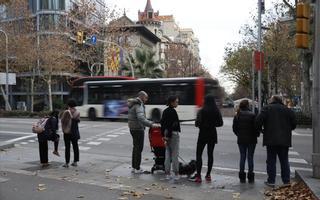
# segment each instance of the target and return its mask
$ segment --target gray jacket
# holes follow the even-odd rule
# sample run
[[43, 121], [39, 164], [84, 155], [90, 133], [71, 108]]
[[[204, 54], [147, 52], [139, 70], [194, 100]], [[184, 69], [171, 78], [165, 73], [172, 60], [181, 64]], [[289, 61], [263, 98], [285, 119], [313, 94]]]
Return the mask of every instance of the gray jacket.
[[144, 130], [146, 126], [147, 127], [151, 127], [151, 126], [153, 122], [146, 119], [145, 108], [144, 104], [143, 103], [140, 98], [137, 98], [133, 99], [128, 99], [128, 109], [129, 107], [128, 114], [128, 125], [130, 130]]

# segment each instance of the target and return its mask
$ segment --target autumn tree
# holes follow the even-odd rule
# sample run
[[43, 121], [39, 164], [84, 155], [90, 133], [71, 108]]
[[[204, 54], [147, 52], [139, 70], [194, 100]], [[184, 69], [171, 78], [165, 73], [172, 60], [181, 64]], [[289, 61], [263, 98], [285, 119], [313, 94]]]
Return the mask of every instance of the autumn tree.
[[[33, 102], [34, 86], [35, 74], [37, 59], [36, 42], [35, 25], [30, 10], [29, 10], [27, 2], [23, 0], [17, 0], [15, 1], [5, 1], [1, 4], [3, 9], [3, 13], [0, 17], [0, 21], [2, 29], [6, 32], [8, 36], [9, 58], [9, 71], [21, 74], [22, 73], [28, 73], [32, 75], [23, 78], [30, 81], [31, 110], [33, 112]], [[5, 43], [0, 42], [0, 51], [1, 55], [5, 55], [4, 48]], [[0, 62], [1, 69], [4, 69], [4, 63]]]

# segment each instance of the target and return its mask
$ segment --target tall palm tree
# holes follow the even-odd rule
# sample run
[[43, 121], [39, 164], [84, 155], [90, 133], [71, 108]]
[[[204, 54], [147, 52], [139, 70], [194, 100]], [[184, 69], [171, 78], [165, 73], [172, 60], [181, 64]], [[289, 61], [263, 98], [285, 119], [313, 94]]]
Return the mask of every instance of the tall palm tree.
[[[163, 76], [163, 71], [159, 65], [159, 61], [155, 61], [155, 52], [153, 52], [149, 50], [141, 49], [137, 48], [136, 50], [135, 48], [135, 55], [134, 59], [130, 54], [130, 59], [132, 64], [134, 68], [136, 77], [143, 78], [159, 78]], [[122, 69], [122, 70], [129, 71], [129, 66], [125, 65]]]

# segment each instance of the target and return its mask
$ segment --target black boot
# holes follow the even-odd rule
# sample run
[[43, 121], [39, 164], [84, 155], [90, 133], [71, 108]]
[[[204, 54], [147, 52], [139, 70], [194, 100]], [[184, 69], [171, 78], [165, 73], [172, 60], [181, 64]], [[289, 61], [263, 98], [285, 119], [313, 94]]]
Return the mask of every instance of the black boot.
[[255, 178], [255, 174], [253, 172], [249, 172], [247, 178], [248, 178], [248, 182], [251, 183], [253, 183]]
[[246, 173], [244, 172], [239, 172], [239, 175], [240, 183], [245, 183], [246, 181]]

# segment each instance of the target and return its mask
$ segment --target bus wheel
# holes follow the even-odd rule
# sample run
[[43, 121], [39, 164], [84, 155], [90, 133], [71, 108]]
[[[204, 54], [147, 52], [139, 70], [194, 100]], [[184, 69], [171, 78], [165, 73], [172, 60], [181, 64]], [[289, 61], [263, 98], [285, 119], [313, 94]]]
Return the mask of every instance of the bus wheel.
[[96, 110], [94, 108], [90, 108], [88, 112], [88, 116], [91, 121], [95, 121], [96, 119]]
[[160, 122], [161, 118], [161, 113], [160, 109], [156, 108], [152, 110], [151, 113], [151, 120], [155, 122]]

